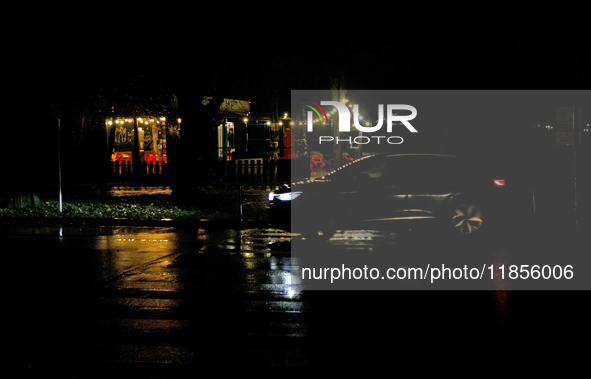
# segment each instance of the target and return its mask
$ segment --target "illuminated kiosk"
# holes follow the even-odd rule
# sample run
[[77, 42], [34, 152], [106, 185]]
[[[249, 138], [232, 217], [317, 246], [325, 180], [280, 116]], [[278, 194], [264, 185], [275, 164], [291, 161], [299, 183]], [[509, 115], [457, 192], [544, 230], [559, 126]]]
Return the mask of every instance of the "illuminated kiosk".
[[[123, 164], [132, 165], [135, 157], [141, 162], [157, 164], [160, 163], [167, 163], [167, 142], [172, 135], [178, 135], [180, 127], [180, 118], [174, 123], [169, 122], [163, 117], [158, 118], [150, 117], [115, 117], [106, 119], [107, 142], [111, 150], [111, 161]], [[137, 130], [137, 140], [135, 135]]]

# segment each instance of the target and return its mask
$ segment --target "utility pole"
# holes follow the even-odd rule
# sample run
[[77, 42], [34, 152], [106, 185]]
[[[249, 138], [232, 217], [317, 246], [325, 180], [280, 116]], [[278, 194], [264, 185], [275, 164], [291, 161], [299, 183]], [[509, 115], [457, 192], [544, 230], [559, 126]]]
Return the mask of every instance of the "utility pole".
[[577, 183], [576, 160], [576, 154], [578, 139], [577, 140], [576, 125], [575, 107], [573, 104], [572, 111], [573, 143], [573, 175], [574, 197], [574, 227], [576, 232], [578, 229], [578, 219], [577, 208], [578, 204], [577, 193]]
[[58, 123], [58, 178], [59, 200], [59, 212], [62, 213], [62, 188], [61, 169], [61, 140], [60, 136], [61, 132], [60, 133], [61, 125], [60, 118], [57, 119]]
[[57, 123], [58, 129], [57, 134], [58, 142], [57, 140], [58, 154], [58, 196], [59, 212], [62, 213], [62, 190], [61, 167], [61, 118], [67, 118], [69, 113], [68, 105], [64, 104], [51, 104], [50, 109], [50, 117], [57, 117]]
[[558, 107], [556, 109], [556, 144], [566, 146], [568, 147], [572, 145], [572, 193], [574, 197], [572, 212], [573, 210], [573, 225], [576, 231], [578, 227], [578, 204], [577, 181], [577, 145], [580, 141], [577, 128], [577, 119], [582, 120], [581, 107], [574, 104], [572, 106]]

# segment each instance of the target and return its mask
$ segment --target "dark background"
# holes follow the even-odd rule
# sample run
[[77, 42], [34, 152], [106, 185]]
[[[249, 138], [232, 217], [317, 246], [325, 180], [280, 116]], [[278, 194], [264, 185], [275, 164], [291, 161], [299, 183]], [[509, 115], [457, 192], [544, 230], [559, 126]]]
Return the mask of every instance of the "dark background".
[[[585, 89], [591, 84], [591, 38], [585, 17], [589, 14], [589, 5], [568, 6], [561, 4], [545, 8], [495, 2], [477, 7], [438, 5], [427, 6], [317, 3], [313, 5], [265, 6], [248, 4], [160, 5], [127, 6], [104, 4], [99, 6], [43, 5], [9, 7], [10, 22], [5, 25], [8, 68], [5, 72], [12, 105], [7, 112], [12, 131], [4, 142], [5, 158], [14, 162], [53, 162], [52, 153], [55, 149], [56, 117], [52, 117], [51, 104], [80, 104], [88, 97], [87, 107], [93, 111], [119, 95], [129, 103], [150, 105], [175, 94], [186, 134], [196, 133], [200, 118], [196, 107], [203, 95], [250, 100], [252, 111], [258, 113], [285, 112], [289, 110], [290, 90], [298, 89]], [[104, 130], [99, 127], [83, 131], [78, 141], [74, 131], [62, 137], [65, 155], [97, 165], [102, 158], [91, 152], [103, 144]], [[27, 177], [45, 178], [51, 170], [31, 164]]]
[[283, 7], [267, 7], [244, 4], [228, 6], [210, 4], [197, 9], [190, 6], [151, 5], [139, 7], [90, 7], [78, 8], [43, 5], [13, 15], [17, 21], [8, 40], [17, 48], [12, 58], [19, 62], [24, 80], [53, 92], [81, 78], [144, 76], [146, 81], [163, 79], [176, 87], [190, 83], [196, 90], [211, 91], [216, 87], [238, 97], [247, 97], [262, 104], [277, 93], [282, 97], [289, 96], [290, 89], [323, 89], [335, 84], [351, 89], [516, 88], [584, 88], [590, 81], [588, 26], [585, 19], [589, 6], [556, 6], [544, 9], [498, 2], [479, 9], [433, 5], [426, 7], [371, 5], [337, 6], [333, 4], [296, 5]]
[[[177, 94], [183, 125], [189, 131], [200, 123], [194, 107], [203, 95], [251, 100], [253, 112], [287, 111], [292, 89], [329, 89], [334, 86], [352, 89], [588, 89], [591, 83], [589, 5], [571, 6], [564, 2], [533, 6], [511, 2], [493, 2], [463, 5], [419, 3], [416, 7], [398, 3], [313, 3], [255, 6], [250, 3], [204, 3], [181, 5], [146, 3], [130, 7], [109, 3], [59, 5], [27, 3], [5, 6], [3, 24], [6, 97], [2, 151], [5, 188], [19, 181], [56, 181], [56, 116], [52, 117], [50, 104], [76, 104], [87, 96], [95, 101], [100, 88], [120, 88], [109, 95], [147, 103], [160, 95]], [[340, 332], [357, 324], [355, 342], [363, 348], [370, 347], [365, 337], [397, 342], [410, 356], [441, 355], [447, 365], [466, 361], [464, 353], [479, 354], [491, 335], [478, 336], [471, 327], [491, 321], [482, 315], [470, 295], [443, 295], [435, 300], [421, 296], [417, 301], [423, 308], [410, 308], [410, 314], [392, 321], [392, 315], [400, 314], [396, 298], [386, 304], [378, 296], [359, 302], [348, 300], [345, 311], [333, 297], [320, 298], [316, 312], [327, 327], [318, 341], [328, 342], [345, 352], [352, 335]], [[515, 290], [517, 324], [508, 331], [513, 354], [538, 353], [534, 365], [552, 364], [558, 352], [569, 366], [573, 360], [569, 353], [578, 351], [588, 329], [581, 305], [587, 302], [588, 293], [522, 293]], [[549, 183], [547, 172], [562, 173], [561, 188], [551, 188], [545, 192], [546, 203], [570, 209], [570, 198], [556, 200], [556, 195], [570, 190], [569, 174], [546, 148], [556, 148], [554, 139], [535, 146], [540, 156], [540, 178]], [[105, 132], [99, 129], [85, 131], [80, 161], [97, 162], [96, 147], [105, 146]], [[385, 349], [373, 361], [408, 363]], [[64, 133], [64, 159], [73, 157], [75, 149]], [[454, 319], [456, 313], [449, 311], [457, 302], [467, 317]], [[485, 363], [506, 362], [502, 350]], [[435, 302], [433, 315], [423, 313], [426, 305]], [[483, 129], [471, 129], [471, 137], [481, 137]], [[454, 341], [464, 349], [454, 350], [445, 341]], [[556, 252], [563, 248], [563, 240], [556, 239]], [[358, 360], [355, 356], [343, 355], [339, 359]], [[370, 357], [382, 343], [365, 353]], [[426, 330], [416, 337], [415, 332], [426, 325]], [[565, 150], [563, 161], [569, 163], [569, 154]], [[477, 345], [469, 343], [474, 339], [484, 341]], [[368, 296], [359, 292], [358, 299]]]

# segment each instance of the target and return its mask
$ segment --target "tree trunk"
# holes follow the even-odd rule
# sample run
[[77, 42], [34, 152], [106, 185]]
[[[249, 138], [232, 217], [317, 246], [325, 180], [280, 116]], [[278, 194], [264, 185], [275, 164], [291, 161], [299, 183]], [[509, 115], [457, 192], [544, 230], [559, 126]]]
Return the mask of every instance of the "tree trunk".
[[34, 190], [32, 186], [27, 185], [25, 186], [19, 186], [14, 189], [9, 193], [8, 200], [8, 208], [15, 209], [27, 209], [40, 207], [41, 204], [39, 198]]
[[212, 148], [214, 139], [213, 128], [213, 121], [219, 112], [219, 108], [225, 97], [215, 94], [209, 104], [201, 105], [203, 95], [193, 92], [179, 93], [179, 110], [182, 120], [182, 129], [180, 133], [178, 158], [175, 164], [174, 189], [173, 194], [180, 196], [193, 196], [195, 189], [207, 183], [212, 178], [204, 173], [212, 169], [213, 165], [217, 162], [215, 152]]

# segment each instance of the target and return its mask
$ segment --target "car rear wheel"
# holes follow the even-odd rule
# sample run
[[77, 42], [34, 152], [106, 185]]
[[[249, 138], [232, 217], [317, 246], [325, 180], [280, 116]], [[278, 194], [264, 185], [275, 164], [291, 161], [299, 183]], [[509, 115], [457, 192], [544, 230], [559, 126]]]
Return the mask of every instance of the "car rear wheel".
[[452, 228], [458, 233], [465, 235], [469, 235], [480, 234], [483, 226], [483, 215], [481, 209], [477, 206], [469, 202], [467, 203], [459, 203], [453, 206], [452, 208], [450, 220]]

